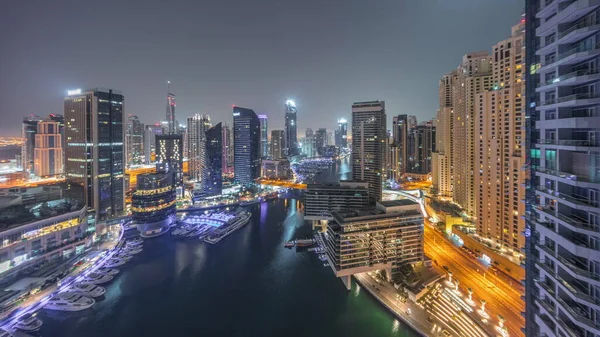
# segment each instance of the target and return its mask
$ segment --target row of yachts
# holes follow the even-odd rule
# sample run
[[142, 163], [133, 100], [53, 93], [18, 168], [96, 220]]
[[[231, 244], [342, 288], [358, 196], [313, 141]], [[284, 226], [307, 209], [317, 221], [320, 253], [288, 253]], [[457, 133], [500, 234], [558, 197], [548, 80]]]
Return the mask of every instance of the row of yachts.
[[[103, 266], [88, 274], [72, 284], [66, 289], [52, 296], [43, 309], [69, 312], [80, 311], [90, 308], [95, 304], [97, 298], [104, 296], [106, 289], [100, 286], [113, 280], [118, 275], [119, 271], [116, 267], [123, 265], [132, 259], [134, 255], [138, 254], [143, 250], [142, 246], [143, 240], [140, 238], [127, 241], [124, 246], [115, 253]], [[8, 330], [0, 329], [0, 337], [11, 337], [15, 336], [14, 331], [18, 330], [26, 332], [34, 332], [39, 330], [43, 324], [41, 320], [36, 317], [36, 313], [28, 313], [17, 318], [12, 326]]]
[[170, 235], [191, 238], [197, 238], [207, 243], [214, 244], [220, 241], [248, 223], [251, 217], [251, 213], [242, 211], [237, 213], [232, 217], [230, 217], [219, 226], [215, 226], [209, 223], [202, 223], [198, 225], [197, 223], [185, 223], [181, 226], [174, 229]]

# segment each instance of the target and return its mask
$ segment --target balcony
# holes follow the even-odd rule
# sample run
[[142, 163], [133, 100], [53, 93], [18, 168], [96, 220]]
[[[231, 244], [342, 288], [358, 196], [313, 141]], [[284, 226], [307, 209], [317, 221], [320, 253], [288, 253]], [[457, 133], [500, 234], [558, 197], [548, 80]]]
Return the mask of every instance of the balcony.
[[[596, 324], [596, 323], [585, 316], [585, 312], [580, 308], [572, 304], [568, 304], [560, 298], [556, 298], [557, 303], [561, 306], [561, 308], [571, 319], [573, 323], [580, 326], [583, 325], [583, 328], [590, 329], [600, 329], [600, 324]], [[574, 309], [577, 308], [577, 310]]]
[[597, 300], [593, 297], [585, 293], [581, 290], [577, 288], [570, 282], [555, 274], [554, 276], [558, 282], [559, 286], [569, 294], [574, 300], [587, 306], [591, 304], [597, 307], [600, 301]]
[[544, 73], [554, 69], [559, 66], [566, 65], [575, 64], [595, 56], [600, 53], [600, 44], [596, 44], [591, 46], [577, 46], [559, 54], [557, 56], [552, 63], [546, 64], [542, 64], [542, 66], [537, 72]]
[[551, 18], [547, 20], [542, 19], [540, 25], [536, 30], [536, 35], [543, 36], [550, 34], [553, 27], [556, 27], [560, 23], [564, 23], [577, 20], [585, 14], [591, 11], [593, 7], [599, 4], [600, 0], [570, 0], [566, 1], [560, 1], [555, 5], [549, 3], [550, 6], [557, 6], [556, 15], [552, 16], [554, 12], [553, 8], [545, 9], [547, 6], [540, 9], [536, 15], [536, 17], [543, 18]]
[[553, 78], [547, 80], [540, 86], [536, 90], [537, 92], [541, 92], [557, 87], [555, 86], [577, 85], [588, 82], [593, 81], [600, 79], [600, 72], [597, 70], [578, 70]]
[[558, 181], [571, 185], [589, 188], [595, 187], [594, 184], [600, 183], [600, 177], [593, 177], [581, 175], [577, 175], [572, 173], [564, 172], [543, 168], [538, 168], [536, 171], [536, 175], [549, 175], [554, 178], [558, 178]]
[[558, 0], [545, 0], [540, 3], [544, 5], [538, 10], [536, 14], [536, 18], [545, 18], [551, 15], [552, 14], [556, 13]]
[[553, 257], [558, 261], [559, 266], [568, 273], [575, 278], [583, 278], [587, 282], [592, 283], [596, 285], [600, 285], [600, 277], [586, 270], [575, 265], [574, 261], [558, 255]]
[[547, 188], [543, 186], [538, 186], [535, 190], [540, 193], [543, 193], [544, 196], [549, 197], [555, 200], [560, 201], [558, 200], [564, 201], [564, 205], [565, 204], [572, 208], [580, 209], [582, 208], [577, 206], [583, 206], [585, 210], [592, 211], [596, 211], [600, 204], [598, 201], [582, 198], [574, 197], [570, 195], [565, 193], [561, 193], [555, 190]]
[[593, 93], [581, 93], [577, 94], [574, 94], [553, 99], [548, 99], [540, 103], [536, 110], [544, 110], [552, 108], [560, 108], [590, 105], [600, 104], [600, 95]]
[[550, 147], [560, 149], [570, 150], [575, 151], [600, 151], [600, 141], [588, 140], [567, 140], [545, 139], [538, 139], [536, 145], [538, 147]]
[[600, 25], [595, 22], [583, 21], [556, 35], [558, 44], [571, 43], [578, 41], [596, 32], [600, 29]]

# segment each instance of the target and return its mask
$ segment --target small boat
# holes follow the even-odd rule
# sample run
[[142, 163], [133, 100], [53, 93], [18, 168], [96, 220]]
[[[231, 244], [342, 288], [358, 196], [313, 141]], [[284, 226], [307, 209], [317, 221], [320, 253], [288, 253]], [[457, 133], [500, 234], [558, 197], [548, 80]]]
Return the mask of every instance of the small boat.
[[28, 313], [16, 319], [18, 320], [14, 327], [20, 330], [27, 331], [36, 331], [40, 329], [42, 325], [42, 321], [39, 319], [35, 317], [35, 314]]
[[125, 259], [115, 258], [110, 258], [112, 259], [108, 260], [105, 266], [105, 267], [110, 268], [112, 268], [120, 266], [126, 263], [127, 262]]
[[285, 241], [284, 247], [287, 248], [293, 248], [295, 246], [295, 242], [293, 241], [287, 241], [286, 243]]
[[180, 235], [182, 233], [183, 229], [184, 228], [180, 227], [175, 229], [171, 232], [171, 235]]
[[326, 261], [327, 259], [326, 255], [319, 255], [319, 259], [322, 261]]
[[142, 244], [144, 240], [141, 238], [137, 238], [126, 242], [126, 245], [129, 246], [135, 246], [140, 245]]
[[117, 275], [119, 272], [119, 270], [118, 269], [114, 269], [103, 267], [102, 267], [98, 269], [97, 272], [108, 275], [113, 276]]
[[86, 283], [76, 283], [66, 292], [79, 294], [84, 296], [93, 298], [94, 297], [99, 297], [105, 294], [106, 290], [102, 287], [94, 284]]
[[126, 247], [121, 249], [120, 252], [120, 253], [131, 254], [133, 255], [138, 254], [143, 251], [143, 250], [142, 246], [137, 246], [135, 247]]
[[296, 240], [296, 243], [297, 247], [307, 247], [311, 246], [315, 244], [315, 240], [311, 239], [298, 239], [300, 240]]
[[59, 293], [50, 299], [44, 307], [46, 309], [52, 310], [67, 311], [79, 311], [87, 309], [91, 307], [96, 302], [92, 299], [78, 294], [70, 293]]
[[84, 284], [94, 284], [96, 285], [105, 283], [110, 282], [113, 278], [113, 276], [108, 275], [99, 273], [97, 272], [93, 272], [86, 276], [84, 280], [79, 283]]

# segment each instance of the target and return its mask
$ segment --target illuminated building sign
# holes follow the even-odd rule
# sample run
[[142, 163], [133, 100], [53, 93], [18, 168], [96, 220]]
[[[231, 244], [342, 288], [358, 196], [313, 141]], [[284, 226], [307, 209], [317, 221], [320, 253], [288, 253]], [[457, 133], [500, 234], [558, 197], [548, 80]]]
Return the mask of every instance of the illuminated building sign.
[[82, 92], [82, 90], [80, 89], [76, 89], [74, 90], [68, 90], [67, 93], [68, 96], [76, 95], [80, 95]]

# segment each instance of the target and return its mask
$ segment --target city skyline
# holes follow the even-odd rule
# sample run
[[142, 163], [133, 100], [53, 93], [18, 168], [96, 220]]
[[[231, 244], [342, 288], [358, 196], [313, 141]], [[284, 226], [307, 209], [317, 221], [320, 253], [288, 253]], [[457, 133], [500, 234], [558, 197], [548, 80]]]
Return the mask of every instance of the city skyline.
[[[216, 15], [191, 22], [190, 13], [211, 13], [210, 9], [197, 11], [194, 4], [174, 6], [173, 20], [163, 23], [162, 6], [155, 2], [148, 2], [147, 19], [137, 19], [139, 28], [130, 30], [118, 25], [108, 27], [100, 42], [108, 39], [121, 47], [108, 55], [96, 52], [102, 43], [81, 42], [83, 48], [73, 48], [72, 42], [86, 32], [77, 28], [87, 22], [102, 20], [100, 14], [90, 13], [85, 17], [75, 15], [85, 4], [77, 3], [69, 5], [40, 3], [39, 11], [32, 13], [19, 3], [10, 3], [2, 19], [8, 28], [26, 26], [26, 29], [6, 29], [0, 34], [14, 50], [28, 50], [27, 54], [16, 53], [3, 55], [2, 73], [3, 79], [0, 83], [0, 115], [7, 120], [0, 129], [3, 135], [19, 136], [15, 127], [23, 116], [31, 114], [44, 115], [61, 112], [62, 100], [67, 90], [99, 86], [119, 88], [128, 98], [127, 110], [147, 125], [164, 119], [168, 80], [177, 99], [177, 118], [180, 123], [197, 113], [211, 115], [215, 121], [230, 122], [230, 105], [252, 106], [257, 113], [268, 114], [271, 129], [281, 129], [285, 125], [281, 107], [287, 99], [294, 99], [299, 109], [298, 129], [325, 127], [333, 131], [337, 118], [350, 118], [349, 106], [354, 102], [375, 98], [386, 99], [389, 115], [414, 114], [421, 120], [432, 119], [438, 104], [430, 97], [436, 97], [438, 76], [455, 66], [454, 60], [468, 50], [488, 50], [490, 42], [505, 38], [505, 27], [512, 25], [524, 7], [520, 1], [510, 0], [499, 5], [494, 1], [486, 0], [473, 7], [469, 0], [458, 0], [450, 6], [441, 2], [392, 4], [387, 2], [367, 13], [370, 19], [384, 22], [391, 16], [399, 16], [391, 22], [399, 23], [397, 27], [360, 25], [346, 26], [343, 22], [356, 22], [365, 10], [359, 1], [346, 1], [343, 6], [329, 5], [318, 12], [316, 2], [305, 2], [301, 5], [286, 5], [294, 23], [310, 12], [316, 15], [314, 28], [286, 24], [270, 16], [268, 6], [256, 4], [211, 4]], [[245, 33], [219, 22], [230, 22], [249, 10], [258, 18], [247, 34], [264, 35], [241, 63], [234, 55], [235, 48], [249, 48]], [[373, 35], [382, 36], [369, 44], [383, 45], [382, 54], [396, 56], [379, 58], [354, 47], [354, 41]], [[444, 27], [455, 24], [464, 38], [447, 45], [443, 43], [450, 38]], [[114, 16], [130, 19], [135, 7], [120, 4], [121, 10]], [[224, 31], [214, 36], [205, 36], [205, 25], [212, 25]], [[336, 42], [327, 47], [318, 32], [326, 29], [334, 33], [326, 39]], [[48, 26], [38, 13], [62, 16]], [[216, 46], [212, 52], [203, 54], [203, 58], [189, 57], [199, 53], [205, 45]], [[423, 24], [431, 25], [432, 34], [413, 28]], [[173, 48], [155, 49], [168, 37]], [[325, 120], [326, 125], [318, 125], [322, 114], [332, 117]], [[295, 54], [282, 54], [281, 50], [294, 47]], [[488, 26], [484, 33], [467, 27]], [[314, 55], [313, 48], [325, 48], [322, 55]], [[427, 63], [428, 67], [413, 67], [417, 61]], [[274, 35], [265, 30], [274, 28], [283, 32]], [[426, 19], [431, 16], [439, 17], [436, 23]], [[490, 25], [487, 19], [493, 12], [494, 22]], [[358, 78], [366, 79], [369, 85], [364, 86]], [[187, 42], [196, 37], [199, 42], [192, 44]]]

